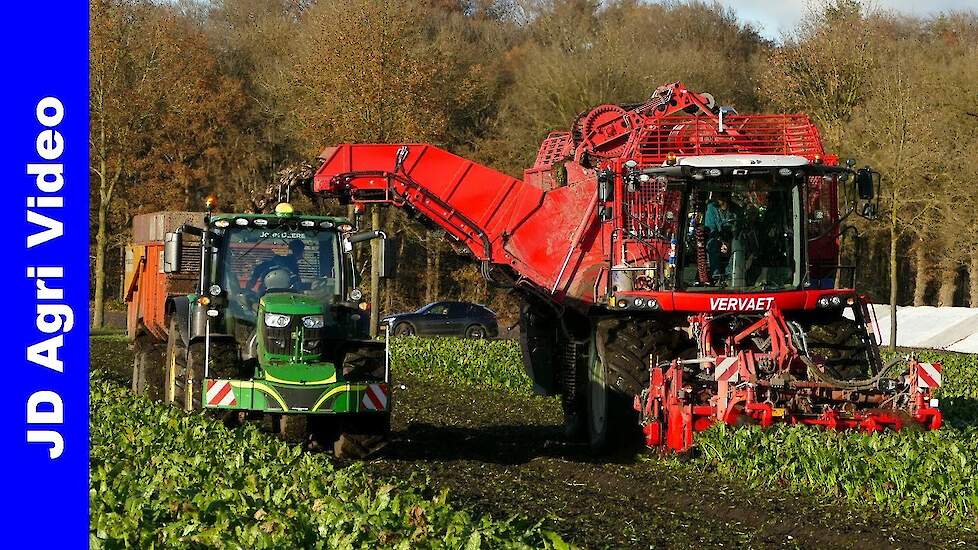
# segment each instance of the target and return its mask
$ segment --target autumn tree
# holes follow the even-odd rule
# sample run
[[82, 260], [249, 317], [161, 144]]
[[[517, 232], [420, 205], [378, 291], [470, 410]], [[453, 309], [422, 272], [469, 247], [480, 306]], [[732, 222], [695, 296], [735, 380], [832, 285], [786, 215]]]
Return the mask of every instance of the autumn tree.
[[91, 123], [90, 143], [95, 232], [94, 300], [93, 325], [97, 327], [103, 323], [110, 222], [122, 196], [123, 216], [115, 218], [115, 234], [124, 236], [131, 214], [156, 210], [197, 208], [204, 193], [221, 187], [234, 195], [223, 176], [235, 167], [253, 162], [247, 153], [255, 148], [237, 124], [247, 101], [239, 82], [219, 72], [217, 62], [195, 22], [175, 14], [175, 8], [131, 0], [102, 0], [91, 4], [91, 82], [90, 101]]
[[755, 31], [738, 23], [735, 14], [719, 5], [696, 2], [662, 5], [627, 1], [599, 2], [592, 0], [542, 0], [528, 3], [529, 19], [525, 33], [526, 40], [507, 53], [507, 60], [513, 67], [513, 83], [505, 97], [490, 140], [483, 144], [482, 158], [515, 176], [531, 164], [542, 139], [550, 130], [567, 128], [579, 113], [598, 104], [643, 101], [660, 85], [680, 80], [692, 89], [712, 93], [719, 99], [747, 111], [756, 105], [751, 77], [755, 56], [763, 45]]
[[95, 214], [95, 249], [93, 326], [102, 327], [104, 314], [106, 258], [108, 246], [108, 218], [115, 199], [131, 173], [135, 155], [131, 145], [152, 123], [150, 112], [153, 105], [163, 92], [159, 84], [160, 68], [164, 54], [157, 46], [163, 40], [164, 28], [155, 18], [152, 8], [137, 2], [98, 0], [90, 4], [91, 33], [90, 44], [91, 65], [90, 86], [90, 142]]
[[[325, 144], [349, 141], [370, 142], [430, 142], [455, 149], [473, 141], [493, 113], [501, 83], [487, 33], [460, 8], [388, 1], [348, 0], [314, 5], [304, 14], [290, 56], [291, 64], [284, 68], [279, 91], [290, 102], [290, 123], [296, 140], [307, 155], [315, 155]], [[432, 270], [439, 264], [440, 246], [429, 246], [424, 249], [431, 257]], [[374, 316], [379, 308], [379, 286], [375, 278], [371, 287]], [[392, 227], [402, 216], [396, 213], [386, 225], [395, 233], [399, 231]]]

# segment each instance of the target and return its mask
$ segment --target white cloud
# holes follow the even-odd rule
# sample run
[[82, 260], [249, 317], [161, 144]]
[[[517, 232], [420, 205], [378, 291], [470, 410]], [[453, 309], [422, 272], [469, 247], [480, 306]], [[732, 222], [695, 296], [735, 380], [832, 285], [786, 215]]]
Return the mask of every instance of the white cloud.
[[[810, 0], [719, 0], [720, 3], [734, 10], [742, 21], [752, 23], [765, 38], [778, 39], [782, 33], [791, 31], [809, 12]], [[863, 3], [886, 11], [893, 11], [911, 15], [930, 16], [949, 11], [978, 11], [978, 0], [878, 0]]]

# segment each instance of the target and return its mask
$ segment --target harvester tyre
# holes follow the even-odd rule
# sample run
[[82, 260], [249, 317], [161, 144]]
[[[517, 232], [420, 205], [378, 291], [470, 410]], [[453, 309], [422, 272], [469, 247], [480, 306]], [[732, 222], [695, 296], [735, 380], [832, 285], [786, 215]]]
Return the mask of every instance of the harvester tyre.
[[638, 421], [638, 414], [633, 408], [633, 398], [617, 390], [609, 382], [612, 373], [593, 346], [588, 371], [588, 386], [585, 392], [587, 396], [587, 424], [588, 442], [592, 452], [601, 453], [617, 450], [629, 450], [637, 447], [641, 434]]
[[631, 396], [637, 395], [648, 386], [650, 357], [657, 361], [670, 360], [678, 356], [680, 348], [680, 333], [653, 320], [628, 318], [605, 319], [598, 324], [597, 343], [600, 355], [606, 363], [609, 371], [609, 383], [621, 392]]
[[618, 317], [601, 320], [597, 325], [588, 370], [588, 431], [590, 447], [597, 452], [614, 448], [638, 448], [642, 439], [638, 413], [634, 409], [634, 398], [648, 387], [650, 363], [674, 359], [690, 348], [690, 342], [684, 340], [682, 333], [673, 329], [669, 324], [646, 318]]

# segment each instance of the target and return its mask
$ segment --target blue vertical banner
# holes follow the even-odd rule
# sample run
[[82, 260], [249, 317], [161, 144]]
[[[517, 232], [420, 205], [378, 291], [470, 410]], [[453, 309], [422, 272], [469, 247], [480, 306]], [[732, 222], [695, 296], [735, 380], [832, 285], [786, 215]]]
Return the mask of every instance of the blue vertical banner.
[[88, 546], [88, 466], [89, 188], [88, 3], [76, 1], [5, 2], [0, 36], [4, 79], [3, 94], [2, 168], [3, 182], [3, 328], [4, 378], [0, 432], [6, 462], [5, 477], [9, 490], [2, 500], [4, 522], [8, 527], [8, 544], [20, 548], [82, 548]]

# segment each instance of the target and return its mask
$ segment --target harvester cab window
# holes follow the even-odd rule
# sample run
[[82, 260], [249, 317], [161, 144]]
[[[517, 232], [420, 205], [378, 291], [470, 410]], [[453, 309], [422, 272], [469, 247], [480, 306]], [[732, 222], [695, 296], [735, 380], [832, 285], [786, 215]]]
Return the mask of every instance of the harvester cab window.
[[329, 301], [341, 291], [337, 263], [338, 248], [336, 234], [332, 231], [300, 230], [283, 227], [279, 228], [245, 228], [233, 230], [225, 237], [228, 243], [223, 263], [223, 279], [231, 297], [236, 298], [237, 306], [231, 308], [233, 315], [247, 319], [253, 319], [256, 313], [258, 299], [267, 292], [294, 292], [321, 297], [325, 301]]
[[682, 287], [687, 290], [771, 291], [798, 288], [801, 282], [801, 250], [802, 244], [800, 190], [791, 180], [762, 175], [721, 177], [711, 181], [697, 181], [691, 184], [686, 199], [685, 229], [680, 273]]

